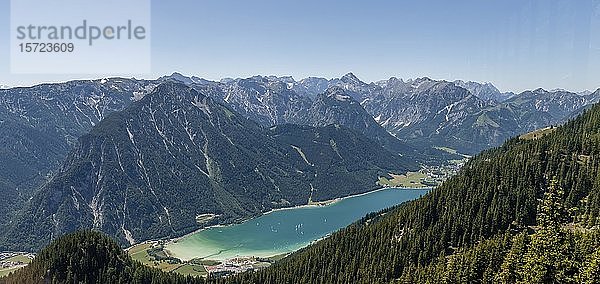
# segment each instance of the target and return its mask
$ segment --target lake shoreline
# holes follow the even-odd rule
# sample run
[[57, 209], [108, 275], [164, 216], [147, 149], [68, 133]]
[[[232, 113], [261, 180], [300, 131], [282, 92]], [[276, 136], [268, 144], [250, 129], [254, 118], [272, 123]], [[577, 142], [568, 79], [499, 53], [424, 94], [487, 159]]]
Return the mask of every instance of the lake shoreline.
[[[431, 190], [432, 187], [413, 188], [403, 187], [387, 187], [383, 186], [373, 190], [361, 193], [349, 195], [344, 197], [340, 197], [328, 200], [314, 202], [313, 204], [306, 204], [272, 209], [268, 211], [258, 214], [255, 216], [244, 219], [238, 222], [234, 222], [227, 224], [218, 224], [205, 227], [196, 230], [181, 236], [173, 238], [163, 239], [167, 244], [177, 241], [208, 229], [215, 228], [226, 227], [242, 223], [259, 217], [265, 215], [270, 214], [274, 212], [286, 210], [290, 210], [304, 208], [317, 208], [332, 205], [346, 199], [363, 196], [369, 194], [375, 193], [384, 190], [390, 190], [394, 189], [401, 190]], [[155, 240], [147, 240], [146, 242], [153, 241], [157, 241]], [[136, 244], [130, 247], [132, 247], [139, 244]]]
[[[306, 204], [295, 206], [274, 209], [244, 220], [242, 221], [229, 224], [221, 224], [209, 226], [184, 235], [179, 237], [163, 240], [163, 249], [168, 256], [184, 260], [189, 260], [195, 258], [202, 258], [201, 256], [195, 257], [191, 257], [184, 255], [180, 255], [178, 253], [171, 250], [171, 246], [173, 245], [177, 246], [177, 243], [183, 239], [213, 228], [225, 228], [242, 224], [253, 219], [269, 216], [271, 213], [295, 209], [310, 208], [320, 209], [318, 208], [326, 208], [345, 200], [377, 193], [383, 191], [416, 191], [425, 193], [432, 188], [396, 188], [382, 187], [371, 191], [350, 195], [329, 200], [321, 201], [316, 204]], [[329, 236], [329, 234], [306, 243], [306, 245], [312, 244]], [[272, 255], [256, 255], [262, 258], [269, 257]], [[278, 251], [273, 253], [276, 255], [283, 253]], [[291, 253], [297, 249], [292, 250], [284, 253]], [[384, 208], [374, 209], [374, 212]], [[369, 211], [364, 213], [366, 214], [372, 212]], [[250, 257], [253, 254], [249, 254]]]
[[[350, 195], [322, 201], [316, 201], [311, 204], [306, 204], [288, 207], [276, 208], [263, 213], [260, 215], [266, 215], [274, 212], [286, 210], [290, 210], [303, 208], [307, 208], [320, 207], [332, 205], [343, 200], [350, 198], [362, 196], [380, 191], [394, 188], [389, 188], [381, 187], [371, 191]], [[401, 190], [405, 188], [403, 188], [397, 188]]]
[[301, 205], [290, 207], [279, 208], [273, 209], [262, 214], [263, 215], [269, 214], [273, 212], [284, 210], [288, 210], [300, 208], [320, 207], [332, 205], [346, 199], [358, 197], [386, 190], [430, 190], [434, 188], [432, 187], [411, 188], [409, 187], [387, 187], [383, 186], [373, 190], [361, 193], [350, 195], [344, 197], [340, 197], [333, 199], [315, 202], [315, 204], [309, 204]]

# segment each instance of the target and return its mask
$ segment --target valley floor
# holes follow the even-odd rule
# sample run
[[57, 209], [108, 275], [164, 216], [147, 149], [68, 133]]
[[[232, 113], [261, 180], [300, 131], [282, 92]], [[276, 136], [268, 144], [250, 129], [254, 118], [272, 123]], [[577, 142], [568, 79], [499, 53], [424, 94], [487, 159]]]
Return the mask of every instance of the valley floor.
[[35, 255], [31, 253], [17, 252], [0, 252], [0, 277], [7, 275], [16, 270], [25, 266], [31, 262]]
[[468, 160], [470, 158], [466, 156], [460, 160], [450, 160], [447, 164], [439, 166], [431, 166], [423, 165], [419, 171], [415, 172], [408, 172], [405, 174], [400, 174], [388, 173], [388, 177], [382, 175], [376, 183], [384, 187], [409, 188], [426, 188], [439, 186], [441, 184], [447, 179], [455, 175]]
[[185, 275], [206, 277], [208, 274], [222, 276], [252, 270], [261, 269], [270, 266], [273, 262], [286, 256], [288, 254], [275, 256], [270, 258], [242, 257], [235, 258], [222, 261], [195, 259], [188, 261], [183, 261], [171, 256], [168, 251], [164, 247], [164, 241], [150, 241], [128, 248], [127, 251], [132, 258], [150, 267], [158, 268], [167, 272], [173, 272]]

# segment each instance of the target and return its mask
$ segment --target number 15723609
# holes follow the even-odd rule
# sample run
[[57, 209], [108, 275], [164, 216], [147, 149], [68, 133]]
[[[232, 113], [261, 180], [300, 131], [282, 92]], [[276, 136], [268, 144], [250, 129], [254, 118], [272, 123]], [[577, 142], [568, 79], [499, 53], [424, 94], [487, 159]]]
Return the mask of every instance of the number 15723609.
[[41, 53], [61, 53], [72, 52], [76, 49], [73, 43], [39, 43], [31, 42], [29, 43], [19, 43], [20, 52], [30, 53], [34, 52]]

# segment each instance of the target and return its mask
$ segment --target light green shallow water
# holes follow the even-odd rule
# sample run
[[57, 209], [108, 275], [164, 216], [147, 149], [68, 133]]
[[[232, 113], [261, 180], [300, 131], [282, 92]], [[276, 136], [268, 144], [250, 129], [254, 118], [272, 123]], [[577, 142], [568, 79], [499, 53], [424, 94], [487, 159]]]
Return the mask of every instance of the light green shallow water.
[[239, 256], [251, 256], [266, 257], [291, 252], [306, 246], [312, 242], [321, 238], [360, 219], [368, 213], [373, 212], [417, 198], [424, 194], [429, 190], [395, 189], [386, 189], [362, 195], [346, 198], [326, 206], [307, 206], [275, 211], [269, 213], [242, 223], [224, 227], [214, 227], [195, 233], [166, 246], [167, 250], [174, 256], [184, 260], [199, 258], [222, 260]]

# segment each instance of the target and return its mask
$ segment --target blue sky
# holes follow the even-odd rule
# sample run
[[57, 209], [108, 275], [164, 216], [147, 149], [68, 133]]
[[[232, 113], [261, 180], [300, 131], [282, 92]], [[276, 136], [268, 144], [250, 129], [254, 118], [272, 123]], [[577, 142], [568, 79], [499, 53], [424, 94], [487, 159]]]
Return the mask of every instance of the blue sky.
[[[176, 71], [209, 79], [218, 79], [224, 77], [245, 77], [255, 75], [292, 75], [296, 80], [307, 76], [338, 77], [350, 71], [365, 81], [374, 81], [391, 77], [410, 78], [425, 76], [437, 79], [453, 80], [458, 79], [491, 82], [504, 91], [519, 91], [540, 87], [549, 88], [563, 88], [575, 91], [600, 88], [600, 0], [507, 0], [497, 1], [475, 0], [387, 1], [311, 0], [297, 1], [267, 0], [261, 1], [239, 0], [187, 0], [159, 1], [152, 1], [152, 74], [134, 74], [135, 77], [153, 78]], [[14, 86], [81, 78], [96, 78], [100, 75], [10, 75], [9, 58], [10, 0], [0, 0], [0, 83]]]

